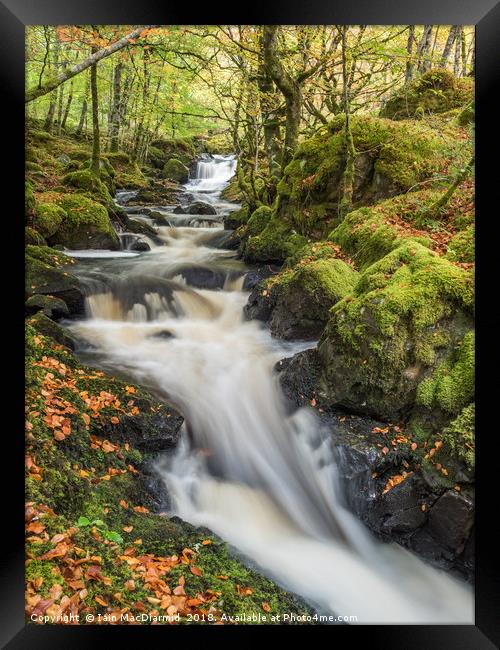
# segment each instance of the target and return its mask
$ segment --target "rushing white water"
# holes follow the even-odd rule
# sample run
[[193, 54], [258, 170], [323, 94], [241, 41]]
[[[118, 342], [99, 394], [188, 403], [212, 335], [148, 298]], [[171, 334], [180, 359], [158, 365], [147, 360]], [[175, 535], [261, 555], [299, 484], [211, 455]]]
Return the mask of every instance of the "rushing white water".
[[[283, 347], [255, 322], [244, 321], [242, 309], [248, 295], [241, 291], [242, 276], [227, 274], [220, 290], [194, 289], [186, 285], [185, 276], [173, 275], [186, 260], [207, 266], [220, 263], [228, 253], [204, 246], [202, 229], [160, 227], [159, 232], [166, 245], [124, 263], [126, 294], [112, 287], [89, 296], [89, 319], [72, 326], [106, 357], [106, 363], [158, 388], [183, 412], [187, 423], [181, 444], [174, 455], [159, 462], [158, 469], [172, 497], [175, 512], [191, 523], [209, 527], [261, 566], [262, 570], [286, 587], [302, 595], [322, 610], [342, 616], [356, 616], [359, 623], [473, 623], [473, 597], [469, 587], [428, 565], [396, 545], [377, 542], [366, 529], [341, 503], [330, 440], [322, 431], [314, 414], [304, 409], [289, 414], [272, 366], [284, 356]], [[170, 332], [171, 338], [151, 336], [160, 332]], [[157, 277], [158, 293], [150, 287]], [[208, 181], [219, 176], [212, 176], [202, 167]], [[166, 281], [165, 268], [171, 269]]]

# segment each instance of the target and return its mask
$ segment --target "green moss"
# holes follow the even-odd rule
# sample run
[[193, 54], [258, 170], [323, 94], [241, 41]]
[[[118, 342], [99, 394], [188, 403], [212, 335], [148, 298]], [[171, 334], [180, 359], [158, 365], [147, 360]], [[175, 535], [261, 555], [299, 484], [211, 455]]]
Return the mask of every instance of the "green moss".
[[423, 236], [417, 237], [413, 234], [404, 232], [403, 228], [397, 228], [394, 224], [389, 222], [388, 217], [390, 213], [388, 208], [393, 200], [389, 200], [372, 208], [364, 207], [349, 213], [340, 225], [328, 237], [334, 243], [340, 245], [345, 252], [349, 254], [358, 267], [363, 270], [402, 244], [406, 240], [417, 241], [423, 245], [432, 247], [432, 240]]
[[30, 245], [43, 246], [47, 244], [44, 238], [38, 231], [33, 228], [29, 227], [25, 227], [25, 244]]
[[46, 266], [53, 267], [59, 267], [73, 264], [75, 262], [70, 257], [48, 246], [31, 245], [27, 245], [25, 250], [26, 256], [41, 262]]
[[[416, 122], [400, 123], [368, 116], [353, 116], [351, 128], [356, 152], [355, 168], [356, 178], [354, 193], [354, 206], [367, 205], [413, 188], [424, 180], [438, 173], [451, 155], [448, 149], [454, 141], [455, 134], [451, 132], [438, 133]], [[343, 170], [344, 126], [344, 115], [338, 115], [328, 126], [320, 129], [316, 135], [301, 143], [293, 159], [286, 168], [278, 187], [278, 217], [301, 232], [317, 238], [339, 223], [338, 204], [341, 197], [341, 179]]]
[[63, 184], [89, 193], [96, 199], [105, 205], [109, 205], [112, 204], [112, 199], [107, 187], [95, 174], [88, 169], [82, 169], [66, 174], [62, 179]]
[[475, 469], [475, 404], [471, 403], [463, 409], [459, 415], [443, 430], [443, 441], [451, 451], [453, 455], [460, 459], [465, 465], [469, 471], [473, 473]]
[[189, 169], [179, 160], [174, 158], [170, 158], [165, 164], [162, 171], [162, 176], [165, 178], [182, 183], [187, 181], [189, 176]]
[[425, 376], [444, 360], [450, 358], [457, 343], [471, 327], [472, 321], [474, 287], [472, 275], [417, 243], [406, 242], [366, 269], [361, 275], [352, 293], [334, 306], [319, 346], [320, 357], [323, 367], [322, 391], [331, 403], [357, 408], [363, 404], [367, 411], [385, 419], [397, 417], [401, 410], [406, 412], [414, 405], [416, 388]]
[[64, 210], [59, 206], [54, 203], [39, 203], [37, 207], [36, 216], [34, 220], [36, 226], [45, 238], [49, 238], [55, 234], [67, 216]]
[[36, 202], [35, 197], [33, 192], [33, 188], [30, 182], [26, 181], [25, 184], [25, 217], [29, 219], [34, 213], [36, 208]]
[[[56, 243], [72, 249], [101, 248], [119, 249], [119, 240], [114, 230], [105, 207], [81, 194], [63, 194], [55, 203], [67, 214], [56, 233], [51, 239], [51, 243]], [[74, 172], [78, 174], [85, 174], [88, 172]]]
[[472, 263], [475, 259], [475, 227], [473, 224], [468, 226], [462, 231], [457, 233], [448, 243], [446, 257], [453, 261], [464, 263]]
[[268, 222], [263, 231], [258, 235], [249, 237], [244, 250], [244, 260], [252, 262], [282, 262], [288, 257], [293, 255], [307, 243], [307, 239], [303, 236], [295, 232], [288, 226], [274, 216]]
[[474, 398], [475, 342], [474, 332], [469, 332], [464, 337], [456, 352], [448, 359], [437, 367], [432, 376], [426, 379], [419, 385], [417, 393], [417, 403], [430, 409], [437, 407], [449, 414], [456, 415]]
[[263, 231], [267, 224], [270, 220], [272, 215], [272, 209], [267, 206], [261, 206], [254, 211], [249, 218], [247, 224], [247, 232], [249, 236], [254, 236], [259, 234]]
[[381, 112], [381, 116], [397, 120], [402, 120], [410, 118], [418, 118], [428, 114], [445, 112], [472, 102], [474, 95], [474, 81], [470, 78], [457, 78], [448, 70], [435, 69], [427, 72], [411, 83], [396, 91], [395, 95], [388, 101]]

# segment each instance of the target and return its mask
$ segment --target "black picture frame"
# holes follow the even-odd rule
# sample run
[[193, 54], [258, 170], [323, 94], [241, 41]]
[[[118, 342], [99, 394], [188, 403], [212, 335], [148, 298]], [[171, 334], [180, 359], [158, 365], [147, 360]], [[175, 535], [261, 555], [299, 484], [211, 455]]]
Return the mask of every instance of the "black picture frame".
[[[428, 650], [434, 649], [490, 649], [500, 645], [500, 622], [499, 557], [497, 538], [494, 534], [497, 466], [495, 403], [498, 399], [494, 378], [497, 371], [495, 339], [500, 323], [495, 311], [496, 294], [488, 286], [489, 277], [496, 284], [495, 265], [499, 240], [493, 231], [499, 220], [494, 207], [498, 184], [498, 165], [494, 155], [498, 104], [494, 100], [494, 91], [498, 89], [500, 65], [500, 4], [493, 0], [353, 0], [341, 3], [324, 0], [289, 0], [273, 3], [255, 2], [229, 7], [207, 5], [200, 8], [187, 3], [168, 3], [158, 0], [84, 0], [71, 2], [59, 0], [0, 0], [0, 62], [2, 101], [5, 110], [1, 158], [5, 166], [0, 187], [5, 199], [12, 201], [9, 211], [4, 206], [3, 253], [12, 252], [12, 260], [3, 263], [4, 289], [9, 291], [4, 317], [10, 331], [5, 334], [0, 366], [10, 392], [2, 394], [1, 411], [12, 420], [1, 432], [4, 488], [0, 511], [7, 548], [0, 558], [0, 644], [10, 650], [40, 648], [82, 648], [104, 641], [137, 644], [137, 635], [156, 635], [154, 643], [215, 641], [215, 637], [244, 634], [247, 640], [262, 631], [281, 643], [288, 629], [251, 627], [211, 628], [200, 626], [155, 630], [155, 626], [92, 626], [24, 625], [23, 453], [22, 432], [24, 377], [22, 361], [24, 301], [23, 231], [24, 159], [24, 29], [29, 24], [442, 24], [475, 24], [477, 41], [476, 62], [476, 156], [477, 257], [477, 353], [479, 370], [476, 383], [478, 412], [476, 540], [476, 625], [436, 626], [349, 626], [293, 628], [293, 633], [308, 638], [320, 630], [337, 643], [363, 642], [358, 635], [363, 635], [370, 647]], [[12, 467], [12, 477], [5, 476], [5, 467]]]

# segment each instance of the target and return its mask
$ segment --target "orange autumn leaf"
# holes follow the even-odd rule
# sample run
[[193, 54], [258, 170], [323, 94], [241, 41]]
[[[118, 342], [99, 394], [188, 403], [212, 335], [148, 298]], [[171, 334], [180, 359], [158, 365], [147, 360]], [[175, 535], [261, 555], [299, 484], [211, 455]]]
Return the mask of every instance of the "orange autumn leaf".
[[203, 574], [203, 572], [199, 568], [195, 566], [191, 566], [190, 569], [191, 573], [197, 576], [201, 577]]
[[265, 612], [269, 612], [271, 611], [271, 607], [270, 607], [269, 603], [265, 602], [262, 603], [262, 608]]

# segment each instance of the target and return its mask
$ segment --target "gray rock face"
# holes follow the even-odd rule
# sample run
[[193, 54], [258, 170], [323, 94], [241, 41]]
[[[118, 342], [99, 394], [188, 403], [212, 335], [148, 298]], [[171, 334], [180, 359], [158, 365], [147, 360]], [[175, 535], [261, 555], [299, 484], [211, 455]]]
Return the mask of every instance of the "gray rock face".
[[184, 214], [207, 215], [216, 215], [217, 213], [215, 208], [211, 204], [200, 201], [196, 201], [188, 205], [183, 208]]
[[354, 513], [380, 538], [387, 541], [394, 541], [411, 550], [438, 567], [455, 571], [469, 580], [473, 580], [474, 568], [474, 545], [473, 532], [474, 510], [474, 489], [466, 485], [461, 492], [457, 492], [433, 481], [425, 472], [415, 471], [403, 481], [384, 493], [388, 477], [400, 471], [403, 458], [392, 452], [385, 457], [374, 444], [369, 442], [370, 432], [377, 421], [350, 415], [342, 425], [337, 416], [332, 419], [332, 436], [343, 494], [347, 507]]

